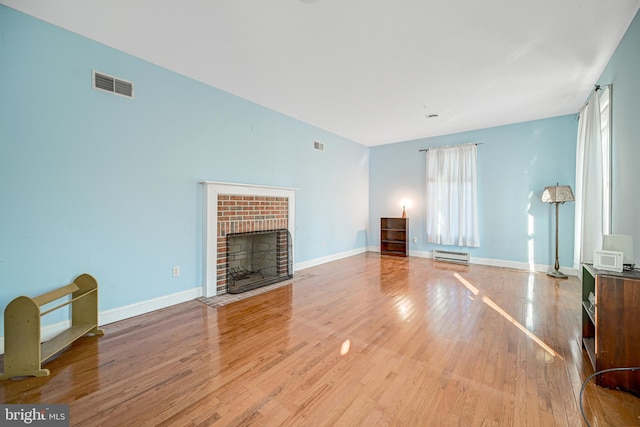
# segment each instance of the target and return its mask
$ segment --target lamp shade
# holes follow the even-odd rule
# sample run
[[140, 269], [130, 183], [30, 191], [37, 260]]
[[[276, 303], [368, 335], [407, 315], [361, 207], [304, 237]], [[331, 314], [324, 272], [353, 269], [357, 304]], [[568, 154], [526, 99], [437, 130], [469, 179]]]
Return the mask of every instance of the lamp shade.
[[570, 202], [575, 200], [570, 186], [561, 186], [557, 185], [555, 186], [549, 186], [545, 188], [542, 194], [541, 201], [547, 203], [559, 203]]

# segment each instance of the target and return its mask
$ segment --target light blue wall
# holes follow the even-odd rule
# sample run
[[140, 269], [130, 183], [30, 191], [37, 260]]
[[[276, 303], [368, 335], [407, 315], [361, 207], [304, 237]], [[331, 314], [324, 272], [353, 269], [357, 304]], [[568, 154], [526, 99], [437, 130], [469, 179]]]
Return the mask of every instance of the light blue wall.
[[[202, 281], [202, 180], [297, 187], [295, 258], [298, 263], [365, 248], [368, 216], [368, 148], [228, 94], [0, 5], [0, 310], [17, 295], [35, 296], [70, 282], [77, 275], [86, 271], [99, 279], [101, 312], [199, 287]], [[135, 100], [91, 89], [92, 69], [135, 82]], [[313, 150], [313, 140], [324, 142], [325, 152]], [[181, 266], [181, 276], [172, 278], [172, 266]], [[61, 321], [54, 314], [44, 324]]]
[[[375, 147], [370, 150], [370, 245], [379, 246], [379, 218], [383, 216], [399, 216], [402, 210], [401, 199], [411, 198], [415, 204], [408, 212], [412, 237], [417, 237], [417, 242], [410, 245], [410, 249], [416, 251], [429, 251], [440, 246], [426, 243], [425, 221], [425, 190], [426, 154], [417, 150], [424, 148], [473, 142], [482, 142], [478, 147], [478, 186], [480, 247], [467, 249], [473, 257], [541, 265], [553, 265], [555, 254], [555, 212], [550, 205], [541, 202], [540, 197], [545, 186], [560, 184], [575, 186], [575, 156], [577, 115], [559, 117], [516, 124]], [[573, 227], [574, 205], [570, 203], [560, 206], [560, 265], [573, 266]], [[461, 248], [439, 247], [445, 249], [461, 250]]]
[[629, 234], [634, 237], [636, 263], [640, 263], [640, 199], [639, 195], [640, 181], [640, 168], [638, 164], [640, 156], [640, 12], [634, 19], [597, 84], [612, 84], [612, 233]]

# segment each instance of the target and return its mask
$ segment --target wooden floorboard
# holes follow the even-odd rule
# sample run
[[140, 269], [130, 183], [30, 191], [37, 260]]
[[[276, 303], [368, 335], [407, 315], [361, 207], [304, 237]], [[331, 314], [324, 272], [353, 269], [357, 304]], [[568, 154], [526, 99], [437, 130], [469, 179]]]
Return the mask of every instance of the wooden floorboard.
[[[215, 307], [192, 301], [105, 326], [105, 337], [83, 337], [44, 365], [52, 374], [48, 377], [0, 380], [0, 403], [69, 404], [72, 426], [207, 426], [291, 426], [584, 426], [577, 399], [583, 380], [593, 372], [580, 344], [580, 285], [578, 279], [557, 280], [542, 274], [485, 266], [449, 264], [421, 258], [398, 258], [367, 253], [304, 270], [301, 279], [243, 300]], [[592, 426], [640, 426], [640, 399], [626, 392], [599, 388], [590, 382], [585, 391], [584, 408]]]

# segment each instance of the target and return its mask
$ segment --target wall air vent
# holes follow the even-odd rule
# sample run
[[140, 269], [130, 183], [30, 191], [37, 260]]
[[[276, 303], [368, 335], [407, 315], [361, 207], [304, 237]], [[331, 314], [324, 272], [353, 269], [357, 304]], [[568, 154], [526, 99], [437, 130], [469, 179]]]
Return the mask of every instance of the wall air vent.
[[316, 141], [314, 141], [314, 149], [320, 151], [324, 151], [324, 144]]
[[99, 72], [93, 71], [93, 88], [110, 92], [130, 98], [133, 98], [133, 83], [116, 78]]

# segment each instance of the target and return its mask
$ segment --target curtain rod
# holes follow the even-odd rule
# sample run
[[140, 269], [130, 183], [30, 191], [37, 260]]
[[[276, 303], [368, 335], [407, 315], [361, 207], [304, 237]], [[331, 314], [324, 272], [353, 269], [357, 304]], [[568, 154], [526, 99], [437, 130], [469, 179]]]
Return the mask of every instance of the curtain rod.
[[[473, 144], [477, 146], [483, 144], [482, 142], [478, 142], [474, 143], [461, 144], [453, 145], [448, 145], [437, 147], [430, 147], [433, 148], [446, 148], [460, 146], [469, 145]], [[426, 152], [431, 148], [427, 148], [425, 149], [420, 149], [419, 152]]]
[[[598, 84], [594, 85], [594, 93], [596, 93], [600, 90], [607, 87], [611, 87], [611, 83], [607, 84], [599, 85]], [[588, 105], [591, 98], [591, 95], [589, 95], [589, 96], [585, 103], [585, 106]], [[579, 114], [578, 115], [579, 117]]]

